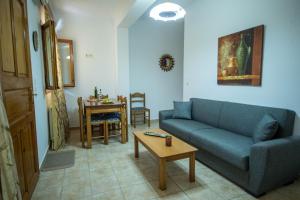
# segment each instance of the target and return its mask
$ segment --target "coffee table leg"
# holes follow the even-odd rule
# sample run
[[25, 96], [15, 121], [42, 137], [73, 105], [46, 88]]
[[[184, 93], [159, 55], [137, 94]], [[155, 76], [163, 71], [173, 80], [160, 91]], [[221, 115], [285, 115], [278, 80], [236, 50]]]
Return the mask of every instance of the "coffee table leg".
[[166, 188], [166, 163], [165, 159], [159, 159], [159, 187], [161, 190], [165, 190]]
[[195, 153], [193, 153], [195, 152], [191, 153], [189, 160], [189, 176], [190, 182], [195, 182]]
[[136, 136], [134, 136], [134, 140], [135, 150], [135, 158], [138, 158], [139, 156], [139, 151], [138, 144], [138, 140]]

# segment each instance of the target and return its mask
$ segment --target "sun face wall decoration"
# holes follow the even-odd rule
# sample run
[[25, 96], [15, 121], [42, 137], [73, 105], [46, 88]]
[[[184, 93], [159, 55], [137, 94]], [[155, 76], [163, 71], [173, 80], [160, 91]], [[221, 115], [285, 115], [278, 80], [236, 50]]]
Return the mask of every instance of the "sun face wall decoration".
[[175, 64], [174, 58], [170, 55], [169, 54], [165, 54], [160, 58], [159, 63], [160, 67], [163, 71], [167, 72], [173, 69], [173, 68]]

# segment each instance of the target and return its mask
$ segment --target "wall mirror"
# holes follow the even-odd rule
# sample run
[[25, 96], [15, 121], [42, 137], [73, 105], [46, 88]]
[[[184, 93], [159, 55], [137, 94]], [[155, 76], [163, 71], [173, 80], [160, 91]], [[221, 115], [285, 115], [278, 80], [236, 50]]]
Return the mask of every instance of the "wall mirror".
[[42, 26], [42, 33], [43, 51], [44, 57], [45, 77], [46, 89], [53, 90], [57, 89], [58, 87], [57, 68], [56, 51], [55, 36], [54, 21], [49, 20], [44, 24]]
[[72, 40], [64, 39], [58, 39], [58, 48], [60, 56], [62, 73], [64, 87], [75, 87], [74, 67], [73, 50], [73, 42]]

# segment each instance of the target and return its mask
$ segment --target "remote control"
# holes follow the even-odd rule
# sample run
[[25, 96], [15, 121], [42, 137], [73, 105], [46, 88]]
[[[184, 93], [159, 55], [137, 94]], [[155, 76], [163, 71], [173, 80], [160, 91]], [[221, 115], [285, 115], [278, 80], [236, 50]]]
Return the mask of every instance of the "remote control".
[[152, 132], [147, 132], [149, 131], [143, 133], [145, 134], [145, 135], [159, 137], [164, 138], [168, 135], [165, 134], [163, 134]]

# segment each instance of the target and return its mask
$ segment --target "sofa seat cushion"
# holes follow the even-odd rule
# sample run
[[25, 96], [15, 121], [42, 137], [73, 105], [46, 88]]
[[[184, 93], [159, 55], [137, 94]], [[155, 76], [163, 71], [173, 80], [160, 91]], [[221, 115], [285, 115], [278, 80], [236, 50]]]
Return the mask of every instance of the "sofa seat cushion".
[[247, 171], [249, 168], [249, 161], [250, 149], [253, 144], [252, 138], [241, 135], [236, 134], [231, 132], [220, 129], [213, 128], [215, 129], [208, 129], [196, 130], [192, 132], [190, 140], [193, 145], [197, 147], [205, 150], [214, 155], [235, 166], [243, 170]]
[[214, 128], [210, 126], [193, 120], [179, 119], [166, 119], [168, 120], [163, 120], [160, 124], [160, 128], [185, 141], [188, 142], [190, 141], [190, 136], [192, 132], [193, 131], [201, 129]]

